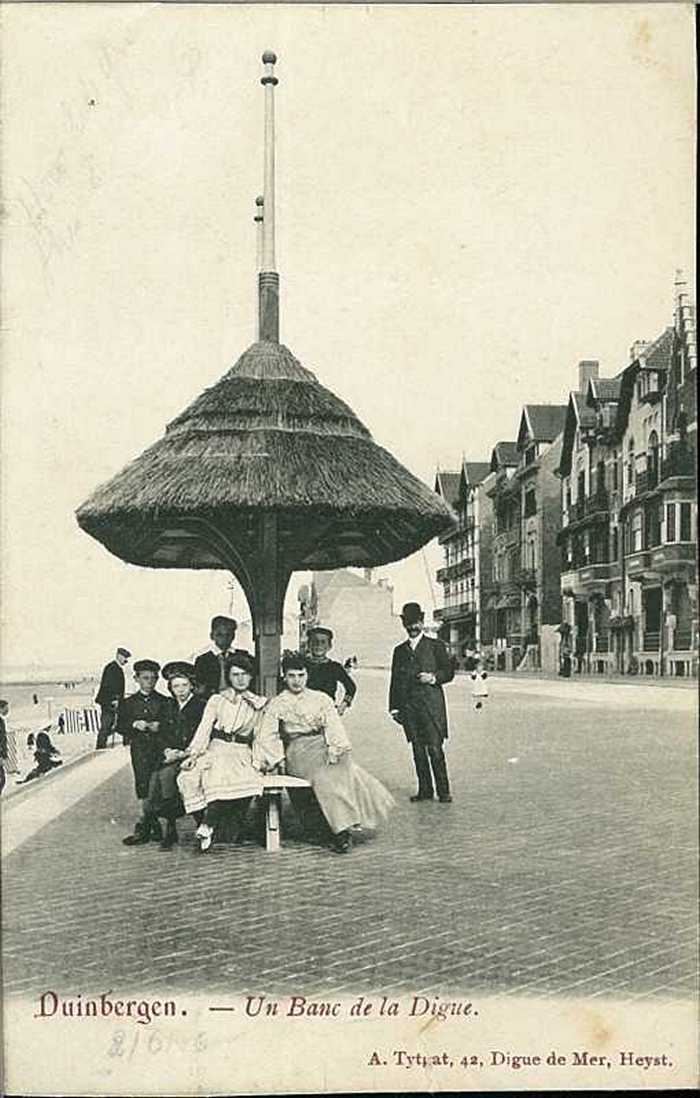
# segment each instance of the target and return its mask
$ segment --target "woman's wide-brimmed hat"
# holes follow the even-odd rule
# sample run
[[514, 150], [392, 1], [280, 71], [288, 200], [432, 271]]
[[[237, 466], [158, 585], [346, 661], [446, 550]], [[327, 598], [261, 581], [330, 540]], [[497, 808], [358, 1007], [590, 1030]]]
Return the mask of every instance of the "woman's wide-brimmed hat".
[[184, 661], [171, 661], [163, 667], [162, 672], [163, 677], [169, 681], [176, 677], [182, 677], [187, 678], [194, 686], [196, 678], [195, 668], [191, 663]]

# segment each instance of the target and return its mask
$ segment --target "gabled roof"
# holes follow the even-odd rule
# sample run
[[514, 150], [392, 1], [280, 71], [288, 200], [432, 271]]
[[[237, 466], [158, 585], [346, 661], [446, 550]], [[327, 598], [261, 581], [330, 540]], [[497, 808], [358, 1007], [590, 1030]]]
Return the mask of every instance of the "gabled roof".
[[438, 471], [436, 474], [434, 490], [452, 507], [456, 507], [459, 500], [459, 493], [461, 473], [454, 471]]
[[523, 407], [518, 435], [517, 449], [522, 449], [526, 438], [534, 442], [552, 442], [564, 428], [567, 409], [567, 405], [553, 405], [549, 404], [537, 405], [528, 404]]
[[619, 399], [624, 371], [612, 378], [591, 378], [586, 393], [586, 403], [590, 406], [596, 401], [608, 403], [618, 401]]
[[571, 391], [569, 405], [567, 409], [567, 419], [568, 417], [569, 409], [573, 408], [579, 427], [593, 427], [595, 424], [595, 415], [592, 409], [586, 405], [584, 393], [576, 391]]
[[667, 370], [671, 368], [675, 346], [676, 336], [674, 327], [669, 327], [647, 348], [641, 354], [635, 362], [644, 368], [656, 370]]
[[677, 335], [673, 327], [669, 327], [654, 341], [620, 374], [621, 386], [615, 426], [615, 438], [619, 441], [624, 434], [627, 425], [636, 375], [642, 370], [655, 370], [664, 375], [671, 369], [677, 344]]
[[467, 484], [472, 487], [475, 487], [482, 482], [491, 470], [489, 462], [475, 462], [465, 461], [463, 464], [463, 471]]
[[490, 465], [490, 471], [495, 472], [502, 468], [518, 466], [519, 458], [516, 441], [498, 441], [492, 451]]
[[582, 393], [577, 391], [570, 391], [566, 413], [560, 462], [557, 472], [560, 476], [567, 476], [571, 469], [571, 459], [577, 427], [595, 426], [595, 416], [593, 410], [585, 406]]

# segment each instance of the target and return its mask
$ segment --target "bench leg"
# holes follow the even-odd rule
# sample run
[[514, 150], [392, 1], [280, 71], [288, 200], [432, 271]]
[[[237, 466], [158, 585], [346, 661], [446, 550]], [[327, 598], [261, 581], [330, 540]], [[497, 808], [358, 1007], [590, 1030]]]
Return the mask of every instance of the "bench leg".
[[267, 803], [266, 810], [266, 852], [277, 852], [280, 848], [280, 804], [281, 798], [280, 794], [269, 794], [266, 799]]

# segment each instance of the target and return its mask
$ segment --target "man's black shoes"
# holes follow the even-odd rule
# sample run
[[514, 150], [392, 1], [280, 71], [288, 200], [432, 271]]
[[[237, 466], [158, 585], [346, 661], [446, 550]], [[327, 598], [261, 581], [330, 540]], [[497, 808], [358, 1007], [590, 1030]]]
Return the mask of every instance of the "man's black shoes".
[[410, 797], [410, 802], [415, 803], [425, 801], [433, 801], [433, 794], [423, 794], [419, 793]]
[[450, 794], [446, 794], [439, 797], [439, 802], [447, 804], [448, 803], [452, 803], [453, 798]]

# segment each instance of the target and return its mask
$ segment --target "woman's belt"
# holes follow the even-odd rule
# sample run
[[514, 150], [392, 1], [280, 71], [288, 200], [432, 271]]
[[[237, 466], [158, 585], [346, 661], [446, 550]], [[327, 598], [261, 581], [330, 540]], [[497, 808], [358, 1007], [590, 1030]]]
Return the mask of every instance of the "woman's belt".
[[214, 729], [211, 734], [211, 739], [218, 739], [228, 743], [234, 742], [249, 745], [252, 741], [253, 736], [252, 732], [244, 733], [227, 732], [221, 729]]
[[306, 738], [310, 737], [323, 736], [323, 731], [319, 730], [291, 730], [285, 727], [284, 732], [285, 736], [290, 740], [298, 738]]

